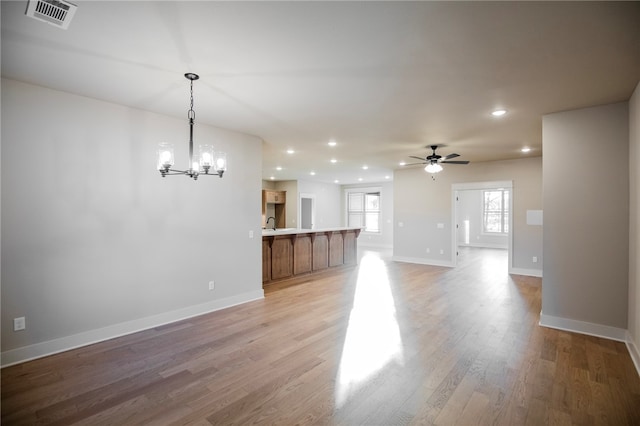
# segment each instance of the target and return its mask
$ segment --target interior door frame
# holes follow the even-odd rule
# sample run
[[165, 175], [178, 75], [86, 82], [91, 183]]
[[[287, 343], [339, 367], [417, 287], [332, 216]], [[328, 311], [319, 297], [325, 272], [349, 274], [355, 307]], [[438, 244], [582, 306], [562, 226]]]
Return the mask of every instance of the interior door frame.
[[476, 182], [452, 184], [452, 199], [451, 197], [452, 209], [451, 243], [452, 251], [452, 267], [456, 267], [457, 261], [458, 244], [457, 239], [458, 215], [456, 199], [459, 191], [470, 190], [482, 190], [503, 188], [509, 190], [509, 220], [508, 247], [508, 273], [512, 273], [513, 267], [513, 256], [512, 252], [513, 248], [513, 181], [509, 180], [506, 181], [496, 181]]
[[315, 229], [316, 195], [311, 193], [300, 193], [298, 199], [298, 222], [300, 229], [306, 229], [302, 227], [302, 199], [304, 198], [311, 199], [311, 229]]

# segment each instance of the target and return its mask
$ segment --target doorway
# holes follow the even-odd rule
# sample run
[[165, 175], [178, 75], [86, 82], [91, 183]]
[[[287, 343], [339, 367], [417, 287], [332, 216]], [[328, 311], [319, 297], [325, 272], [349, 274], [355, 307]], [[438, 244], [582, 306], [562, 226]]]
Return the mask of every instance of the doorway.
[[512, 181], [493, 181], [491, 182], [478, 182], [452, 185], [453, 223], [456, 225], [452, 227], [452, 245], [455, 249], [456, 256], [453, 256], [453, 267], [457, 265], [459, 254], [468, 252], [473, 248], [496, 250], [506, 250], [508, 259], [508, 273], [512, 268], [512, 247], [513, 237], [512, 232], [513, 200]]
[[315, 194], [300, 194], [299, 208], [300, 214], [300, 219], [299, 221], [301, 229], [314, 229], [315, 217]]

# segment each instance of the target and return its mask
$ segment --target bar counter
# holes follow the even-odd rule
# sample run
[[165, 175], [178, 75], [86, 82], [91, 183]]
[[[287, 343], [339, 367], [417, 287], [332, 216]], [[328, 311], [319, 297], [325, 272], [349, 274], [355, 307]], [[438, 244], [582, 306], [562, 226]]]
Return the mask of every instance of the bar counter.
[[265, 229], [262, 233], [262, 257], [263, 285], [304, 274], [309, 274], [325, 270], [332, 267], [357, 264], [357, 239], [362, 228], [332, 228], [317, 230], [286, 228], [287, 229], [273, 230]]

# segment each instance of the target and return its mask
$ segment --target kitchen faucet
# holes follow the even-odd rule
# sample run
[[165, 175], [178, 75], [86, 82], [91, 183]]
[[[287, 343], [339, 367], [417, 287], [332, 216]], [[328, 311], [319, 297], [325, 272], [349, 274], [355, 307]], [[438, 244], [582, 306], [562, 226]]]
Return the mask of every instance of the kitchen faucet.
[[273, 229], [275, 232], [276, 228], [275, 217], [268, 217], [266, 221], [266, 226], [268, 226], [269, 220], [273, 219], [274, 224], [273, 225]]

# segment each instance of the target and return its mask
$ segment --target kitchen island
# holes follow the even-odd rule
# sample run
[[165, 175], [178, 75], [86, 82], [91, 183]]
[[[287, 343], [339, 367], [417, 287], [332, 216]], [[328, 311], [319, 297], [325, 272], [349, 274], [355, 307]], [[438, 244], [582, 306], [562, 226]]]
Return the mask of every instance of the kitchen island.
[[357, 239], [362, 228], [346, 228], [342, 227], [317, 230], [288, 228], [277, 230], [264, 229], [262, 233], [262, 257], [263, 285], [304, 274], [309, 274], [340, 266], [357, 264]]

